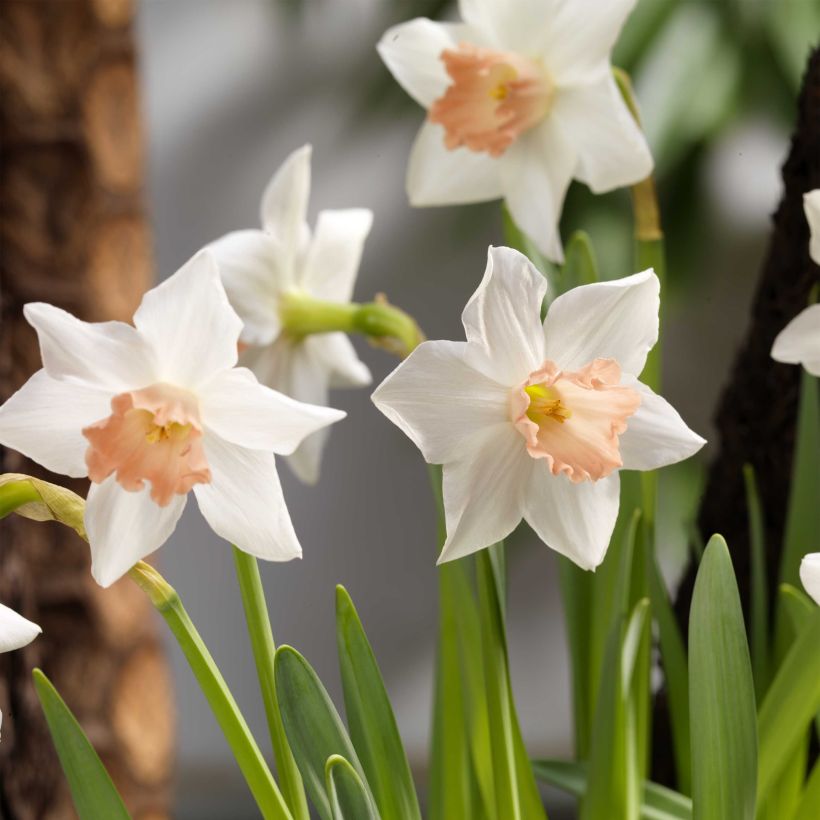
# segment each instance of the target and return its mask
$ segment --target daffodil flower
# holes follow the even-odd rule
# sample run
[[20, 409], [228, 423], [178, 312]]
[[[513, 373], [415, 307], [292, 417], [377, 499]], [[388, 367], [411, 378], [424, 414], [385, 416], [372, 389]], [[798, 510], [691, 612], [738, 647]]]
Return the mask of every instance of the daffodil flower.
[[605, 555], [619, 508], [619, 469], [650, 470], [688, 458], [704, 444], [668, 403], [637, 379], [658, 336], [659, 282], [651, 269], [623, 279], [578, 287], [554, 299], [542, 326], [539, 311], [548, 285], [526, 257], [509, 248], [491, 248], [484, 278], [462, 314], [467, 342], [435, 341], [422, 343], [377, 389], [372, 397], [377, 407], [417, 445], [428, 462], [443, 465], [443, 488], [447, 535], [439, 562], [460, 558], [505, 538], [524, 518], [546, 544], [588, 570], [597, 566]]
[[[772, 357], [779, 362], [794, 364], [802, 364], [811, 375], [820, 377], [820, 304], [813, 304], [806, 308], [793, 319], [776, 337], [771, 353]], [[820, 266], [820, 189], [816, 189], [804, 195], [804, 208], [811, 235], [809, 250], [811, 259]]]
[[820, 606], [820, 553], [811, 553], [804, 556], [801, 562], [799, 573], [802, 585], [810, 597]]
[[202, 513], [215, 532], [248, 553], [269, 560], [290, 560], [302, 552], [284, 502], [273, 453], [290, 454], [306, 436], [345, 416], [341, 411], [307, 405], [262, 386], [248, 369], [236, 367], [238, 338], [243, 323], [228, 303], [213, 256], [203, 251], [163, 283], [146, 293], [131, 325], [123, 322], [86, 323], [51, 305], [36, 302], [25, 306], [25, 316], [39, 336], [43, 365], [0, 409], [0, 444], [18, 450], [53, 472], [92, 479], [85, 510], [85, 525], [91, 549], [93, 576], [106, 587], [141, 559], [162, 545], [174, 530], [192, 489]]
[[635, 0], [460, 0], [462, 23], [439, 23], [420, 18], [388, 29], [377, 46], [382, 59], [400, 84], [428, 113], [413, 147], [406, 178], [410, 203], [419, 206], [451, 205], [504, 198], [514, 220], [550, 259], [560, 262], [563, 256], [558, 225], [564, 198], [571, 179], [578, 179], [598, 193], [638, 182], [650, 174], [653, 164], [646, 141], [626, 106], [613, 79], [609, 55]]
[[[314, 233], [305, 222], [310, 188], [311, 147], [307, 145], [293, 152], [270, 180], [261, 202], [262, 230], [243, 230], [230, 233], [209, 246], [217, 259], [229, 299], [243, 321], [241, 363], [252, 369], [261, 382], [294, 398], [319, 405], [327, 404], [328, 387], [353, 387], [371, 384], [370, 371], [359, 359], [348, 337], [342, 332], [299, 334], [288, 331], [288, 313], [301, 310], [305, 296], [340, 305], [350, 302], [364, 243], [372, 224], [372, 213], [365, 209], [329, 210], [320, 212]], [[318, 479], [321, 455], [328, 431], [321, 431], [307, 438], [287, 460], [301, 480], [312, 484]]]

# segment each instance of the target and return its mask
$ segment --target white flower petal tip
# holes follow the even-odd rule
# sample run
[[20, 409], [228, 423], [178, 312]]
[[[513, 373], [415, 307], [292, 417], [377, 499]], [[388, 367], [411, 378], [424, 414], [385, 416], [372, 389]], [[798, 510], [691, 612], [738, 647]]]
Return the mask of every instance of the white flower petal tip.
[[811, 553], [804, 556], [801, 562], [799, 573], [802, 585], [809, 596], [820, 606], [820, 553]]
[[260, 205], [260, 219], [264, 229], [284, 242], [292, 253], [297, 249], [292, 241], [302, 234], [302, 227], [305, 223], [311, 182], [311, 169], [312, 147], [309, 143], [291, 153], [274, 174], [264, 190]]
[[771, 353], [772, 358], [781, 363], [794, 364], [802, 364], [810, 374], [820, 377], [820, 304], [814, 304], [806, 308], [797, 316], [778, 334], [773, 345]]
[[611, 73], [610, 53], [635, 0], [613, 0], [607, 3], [533, 1], [500, 3], [493, 0], [464, 0], [459, 4], [464, 24], [416, 19], [388, 29], [376, 47], [383, 61], [404, 90], [428, 112], [414, 145], [408, 166], [407, 192], [413, 206], [450, 205], [504, 198], [515, 221], [550, 259], [561, 262], [563, 257], [558, 226], [566, 190], [574, 177], [598, 193], [637, 183], [651, 173], [653, 163], [647, 142], [620, 94]]
[[810, 230], [810, 245], [809, 250], [811, 258], [816, 264], [820, 265], [820, 189], [816, 189], [804, 194], [804, 209]]
[[0, 653], [17, 650], [31, 643], [42, 631], [41, 627], [25, 618], [6, 606], [0, 604]]

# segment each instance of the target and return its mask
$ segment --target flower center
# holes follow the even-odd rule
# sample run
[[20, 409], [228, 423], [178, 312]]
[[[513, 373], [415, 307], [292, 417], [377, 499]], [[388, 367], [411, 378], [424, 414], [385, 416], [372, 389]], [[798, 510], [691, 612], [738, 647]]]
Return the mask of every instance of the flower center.
[[619, 448], [619, 436], [627, 429], [627, 420], [640, 406], [640, 395], [632, 388], [620, 385], [621, 369], [614, 359], [597, 359], [579, 370], [570, 372], [560, 370], [554, 362], [548, 360], [511, 395], [511, 414], [513, 422], [525, 440], [528, 453], [534, 458], [545, 458], [554, 475], [565, 474], [574, 484], [586, 480], [596, 481], [609, 475], [622, 465]]
[[548, 114], [554, 93], [553, 85], [539, 62], [513, 54], [463, 43], [456, 49], [445, 49], [440, 56], [452, 81], [443, 96], [434, 102], [429, 111], [429, 121], [444, 126], [446, 147], [451, 150], [464, 146], [476, 152], [486, 152], [495, 157], [500, 156], [520, 134], [536, 125]]
[[160, 506], [168, 506], [176, 494], [185, 495], [196, 483], [210, 483], [211, 475], [202, 445], [202, 431], [197, 400], [191, 393], [171, 385], [159, 383], [143, 389], [117, 395], [111, 401], [112, 412], [110, 416], [83, 429], [83, 434], [90, 443], [85, 457], [90, 479], [99, 484], [114, 473], [120, 486], [129, 491], [141, 491], [146, 480], [151, 483], [151, 498]]

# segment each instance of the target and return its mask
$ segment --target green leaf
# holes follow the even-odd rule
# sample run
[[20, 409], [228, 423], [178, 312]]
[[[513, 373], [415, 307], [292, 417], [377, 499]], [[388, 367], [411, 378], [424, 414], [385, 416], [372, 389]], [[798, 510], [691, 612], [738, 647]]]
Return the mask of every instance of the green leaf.
[[726, 544], [722, 537], [715, 535], [708, 542], [696, 579], [690, 612], [689, 635], [689, 679], [692, 757], [692, 792], [695, 820], [750, 820], [754, 817], [757, 773], [757, 743], [754, 687], [742, 611], [731, 560]]
[[743, 469], [750, 537], [751, 561], [751, 601], [750, 646], [756, 697], [761, 699], [768, 685], [770, 672], [769, 645], [768, 583], [766, 570], [765, 529], [763, 516], [754, 469], [751, 464], [745, 464]]
[[337, 586], [336, 593], [337, 638], [340, 667], [349, 732], [375, 798], [380, 813], [384, 820], [407, 820], [421, 816], [408, 762], [399, 734], [393, 711], [373, 652], [350, 596], [342, 586]]
[[[537, 788], [530, 767], [521, 765], [521, 754], [515, 752], [521, 745], [520, 730], [512, 696], [509, 672], [503, 605], [503, 589], [501, 581], [503, 546], [499, 544], [477, 553], [476, 561], [487, 706], [489, 721], [497, 817], [510, 820], [546, 818], [537, 793]], [[528, 813], [524, 814], [525, 804]]]
[[684, 794], [689, 794], [691, 789], [691, 776], [688, 665], [683, 639], [669, 596], [667, 589], [656, 560], [653, 555], [650, 568], [650, 585], [652, 608], [658, 627], [660, 652], [667, 692], [678, 785]]
[[333, 820], [378, 820], [379, 816], [375, 810], [365, 787], [359, 775], [350, 763], [343, 757], [339, 755], [332, 755], [327, 761], [325, 769], [326, 789], [329, 796]]
[[796, 638], [774, 677], [761, 706], [758, 719], [760, 744], [758, 784], [758, 795], [763, 800], [804, 737], [820, 706], [820, 608], [815, 608]]
[[816, 762], [806, 784], [801, 800], [793, 817], [792, 820], [816, 820], [818, 809], [820, 805], [820, 762]]
[[116, 820], [130, 816], [108, 773], [78, 722], [50, 681], [39, 669], [34, 669], [33, 674], [35, 689], [40, 702], [63, 770], [70, 788], [75, 808], [80, 820]]
[[616, 619], [611, 630], [605, 660], [606, 673], [599, 689], [592, 738], [588, 787], [581, 805], [580, 817], [584, 820], [594, 820], [605, 817], [616, 817], [628, 820], [639, 817], [640, 783], [638, 776], [635, 736], [636, 731], [635, 694], [633, 686], [636, 662], [649, 640], [648, 599], [643, 599], [636, 604], [628, 621], [622, 616]]
[[330, 756], [340, 755], [351, 763], [367, 789], [367, 781], [359, 760], [342, 722], [327, 692], [315, 672], [302, 655], [290, 646], [281, 646], [276, 652], [274, 666], [277, 698], [289, 744], [301, 773], [307, 793], [322, 818], [332, 820], [332, 810], [326, 790], [325, 767]]
[[789, 584], [781, 584], [779, 591], [779, 603], [787, 617], [795, 636], [801, 631], [806, 622], [816, 609], [814, 602], [801, 590]]
[[579, 230], [572, 234], [565, 248], [565, 261], [558, 278], [562, 293], [576, 286], [594, 283], [599, 281], [598, 265], [591, 239], [587, 233]]
[[[689, 798], [663, 786], [645, 780], [642, 785], [642, 795], [639, 816], [642, 820], [692, 820], [692, 803]], [[555, 760], [534, 760], [532, 764], [536, 777], [542, 781], [577, 797], [583, 797], [587, 788], [587, 764], [583, 762], [570, 762]]]

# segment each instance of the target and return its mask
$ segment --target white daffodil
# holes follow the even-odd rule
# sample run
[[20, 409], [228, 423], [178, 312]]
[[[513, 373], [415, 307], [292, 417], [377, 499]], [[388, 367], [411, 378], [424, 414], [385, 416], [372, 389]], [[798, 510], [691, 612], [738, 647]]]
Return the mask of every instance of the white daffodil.
[[682, 460], [699, 450], [705, 441], [686, 426], [676, 411], [637, 379], [658, 336], [659, 281], [651, 270], [619, 280], [577, 287], [554, 300], [542, 326], [539, 314], [547, 283], [522, 254], [507, 248], [490, 248], [486, 274], [462, 314], [467, 342], [435, 341], [422, 343], [377, 389], [372, 397], [378, 408], [413, 440], [429, 463], [442, 464], [447, 538], [438, 562], [459, 558], [505, 538], [523, 517], [544, 542], [585, 569], [595, 568], [604, 557], [618, 512], [620, 469], [649, 470]]
[[[811, 375], [820, 377], [820, 304], [814, 304], [806, 308], [793, 319], [776, 337], [771, 353], [772, 357], [779, 362], [794, 364], [802, 364]], [[804, 195], [804, 208], [810, 231], [810, 243], [809, 250], [812, 260], [820, 266], [820, 189], [816, 189]]]
[[[314, 233], [305, 222], [310, 188], [311, 147], [307, 145], [292, 153], [269, 182], [261, 201], [262, 230], [241, 230], [226, 235], [210, 246], [217, 259], [228, 297], [244, 323], [240, 339], [244, 349], [239, 362], [253, 370], [261, 382], [294, 398], [322, 406], [327, 403], [328, 387], [356, 387], [371, 384], [370, 371], [359, 359], [348, 337], [339, 331], [298, 336], [287, 331], [282, 313], [290, 307], [298, 310], [300, 297], [308, 296], [328, 302], [344, 304], [350, 302], [364, 243], [372, 223], [372, 213], [365, 209], [328, 210], [320, 212]], [[314, 483], [318, 478], [320, 461], [327, 430], [308, 437], [287, 460], [297, 475], [305, 482]]]
[[564, 198], [571, 179], [579, 179], [597, 193], [635, 183], [648, 176], [654, 164], [644, 137], [625, 104], [612, 77], [610, 54], [634, 0], [459, 0], [462, 23], [440, 23], [420, 18], [388, 29], [378, 45], [379, 54], [399, 83], [429, 113], [412, 149], [407, 176], [408, 195], [413, 206], [451, 205], [504, 198], [514, 220], [550, 259], [560, 262], [563, 257], [558, 225]]
[[811, 553], [804, 556], [801, 562], [799, 573], [802, 585], [811, 598], [820, 606], [820, 553]]
[[85, 524], [91, 548], [93, 577], [103, 586], [109, 585], [168, 538], [182, 514], [189, 490], [193, 490], [202, 513], [216, 533], [249, 553], [268, 560], [289, 560], [301, 554], [279, 483], [273, 453], [290, 454], [306, 436], [345, 416], [340, 411], [303, 404], [259, 384], [250, 370], [235, 367], [241, 321], [229, 304], [212, 255], [203, 251], [162, 284], [147, 292], [134, 316], [134, 326], [121, 322], [87, 323], [43, 302], [26, 305], [25, 316], [38, 333], [44, 367], [0, 408], [0, 443], [20, 451], [53, 472], [92, 479], [85, 512]]
[[[42, 631], [39, 626], [23, 617], [4, 605], [0, 604], [0, 653], [11, 651], [22, 648], [34, 640]], [[2, 726], [2, 713], [0, 713], [0, 729]]]

